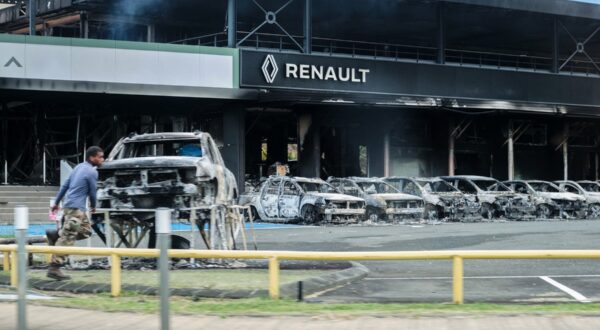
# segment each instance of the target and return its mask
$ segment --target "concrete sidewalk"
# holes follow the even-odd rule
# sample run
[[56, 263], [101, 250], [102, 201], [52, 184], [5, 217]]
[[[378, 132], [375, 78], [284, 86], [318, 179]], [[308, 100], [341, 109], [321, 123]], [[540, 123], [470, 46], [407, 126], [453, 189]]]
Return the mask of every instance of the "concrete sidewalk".
[[[561, 329], [575, 330], [580, 329], [600, 329], [600, 317], [559, 315], [547, 316], [536, 315], [482, 316], [451, 315], [447, 316], [410, 316], [390, 317], [327, 315], [314, 316], [233, 317], [224, 318], [216, 316], [173, 316], [171, 320], [172, 329], [181, 330], [194, 329], [229, 330], [237, 328], [266, 330], [275, 329], [298, 330], [326, 329], [330, 330], [395, 329], [421, 329], [432, 330], [436, 329], [457, 330], [496, 330], [517, 329], [521, 330], [540, 329], [548, 330]], [[159, 316], [142, 314], [95, 312], [97, 311], [38, 306], [28, 305], [28, 329], [33, 330], [50, 329], [71, 330], [85, 330], [108, 329], [114, 330], [147, 329], [159, 329]], [[0, 303], [0, 330], [16, 329], [16, 303]]]

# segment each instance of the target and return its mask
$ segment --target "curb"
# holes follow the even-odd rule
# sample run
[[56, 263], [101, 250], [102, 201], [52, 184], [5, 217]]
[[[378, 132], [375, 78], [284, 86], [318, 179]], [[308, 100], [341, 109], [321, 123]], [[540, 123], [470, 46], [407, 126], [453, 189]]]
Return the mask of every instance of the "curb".
[[[368, 275], [369, 271], [366, 267], [361, 264], [354, 262], [350, 262], [351, 267], [328, 274], [306, 278], [303, 282], [303, 292], [304, 296], [317, 292], [329, 289], [337, 286], [349, 284], [354, 281], [362, 279]], [[268, 290], [264, 289], [244, 290], [231, 290], [180, 288], [170, 289], [171, 295], [175, 296], [190, 297], [194, 299], [201, 298], [230, 298], [234, 299], [264, 297], [268, 297]], [[110, 293], [111, 289], [110, 284], [101, 284], [77, 282], [48, 280], [30, 280], [30, 286], [36, 289], [46, 291], [58, 291], [69, 292], [78, 294], [85, 293], [93, 294], [102, 293]], [[128, 291], [146, 295], [158, 295], [158, 287], [138, 285], [122, 285], [122, 291]], [[280, 286], [280, 296], [283, 298], [293, 298], [297, 296], [297, 283], [288, 283]], [[0, 275], [0, 284], [6, 285], [10, 285], [10, 276]]]

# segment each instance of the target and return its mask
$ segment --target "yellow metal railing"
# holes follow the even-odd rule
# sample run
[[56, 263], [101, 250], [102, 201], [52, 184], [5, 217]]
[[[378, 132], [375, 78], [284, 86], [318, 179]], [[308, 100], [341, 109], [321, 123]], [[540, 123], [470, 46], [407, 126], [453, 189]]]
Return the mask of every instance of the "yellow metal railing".
[[[464, 288], [463, 284], [464, 270], [464, 260], [472, 259], [600, 259], [600, 250], [533, 250], [441, 251], [412, 251], [390, 252], [312, 252], [290, 251], [235, 251], [213, 250], [169, 250], [168, 255], [172, 258], [221, 259], [268, 259], [269, 289], [270, 298], [279, 299], [279, 277], [281, 260], [347, 261], [416, 260], [451, 260], [453, 264], [453, 303], [462, 304], [464, 300]], [[43, 246], [26, 246], [28, 253], [50, 254], [54, 253], [71, 255], [104, 256], [111, 258], [111, 294], [118, 297], [121, 292], [121, 257], [159, 257], [159, 249], [96, 248]], [[16, 261], [16, 245], [0, 245], [0, 250], [4, 256], [3, 268], [11, 271], [11, 286], [17, 286]]]

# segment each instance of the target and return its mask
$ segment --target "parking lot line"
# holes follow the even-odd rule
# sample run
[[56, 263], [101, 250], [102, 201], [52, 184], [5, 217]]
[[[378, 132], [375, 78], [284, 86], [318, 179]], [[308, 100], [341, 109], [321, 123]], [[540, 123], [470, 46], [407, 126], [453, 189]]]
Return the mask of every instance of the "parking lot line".
[[[381, 280], [448, 280], [453, 278], [451, 277], [370, 277], [363, 279], [372, 281]], [[508, 275], [504, 276], [465, 276], [464, 279], [511, 279], [534, 278], [540, 278], [543, 276], [535, 275]], [[553, 278], [600, 278], [600, 275], [592, 274], [586, 275], [549, 275], [546, 277]]]
[[592, 302], [589, 299], [578, 292], [558, 282], [547, 276], [540, 276], [539, 278], [554, 286], [562, 291], [566, 293], [578, 301], [582, 303], [588, 303]]

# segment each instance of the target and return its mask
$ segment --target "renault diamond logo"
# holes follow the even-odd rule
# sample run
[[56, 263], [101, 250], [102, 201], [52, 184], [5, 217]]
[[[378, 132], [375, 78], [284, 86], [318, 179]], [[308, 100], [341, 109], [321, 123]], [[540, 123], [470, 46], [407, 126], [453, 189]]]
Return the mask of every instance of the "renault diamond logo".
[[264, 75], [265, 79], [269, 84], [273, 83], [276, 76], [279, 70], [276, 62], [273, 56], [274, 55], [269, 54], [265, 59], [262, 66], [262, 71]]

